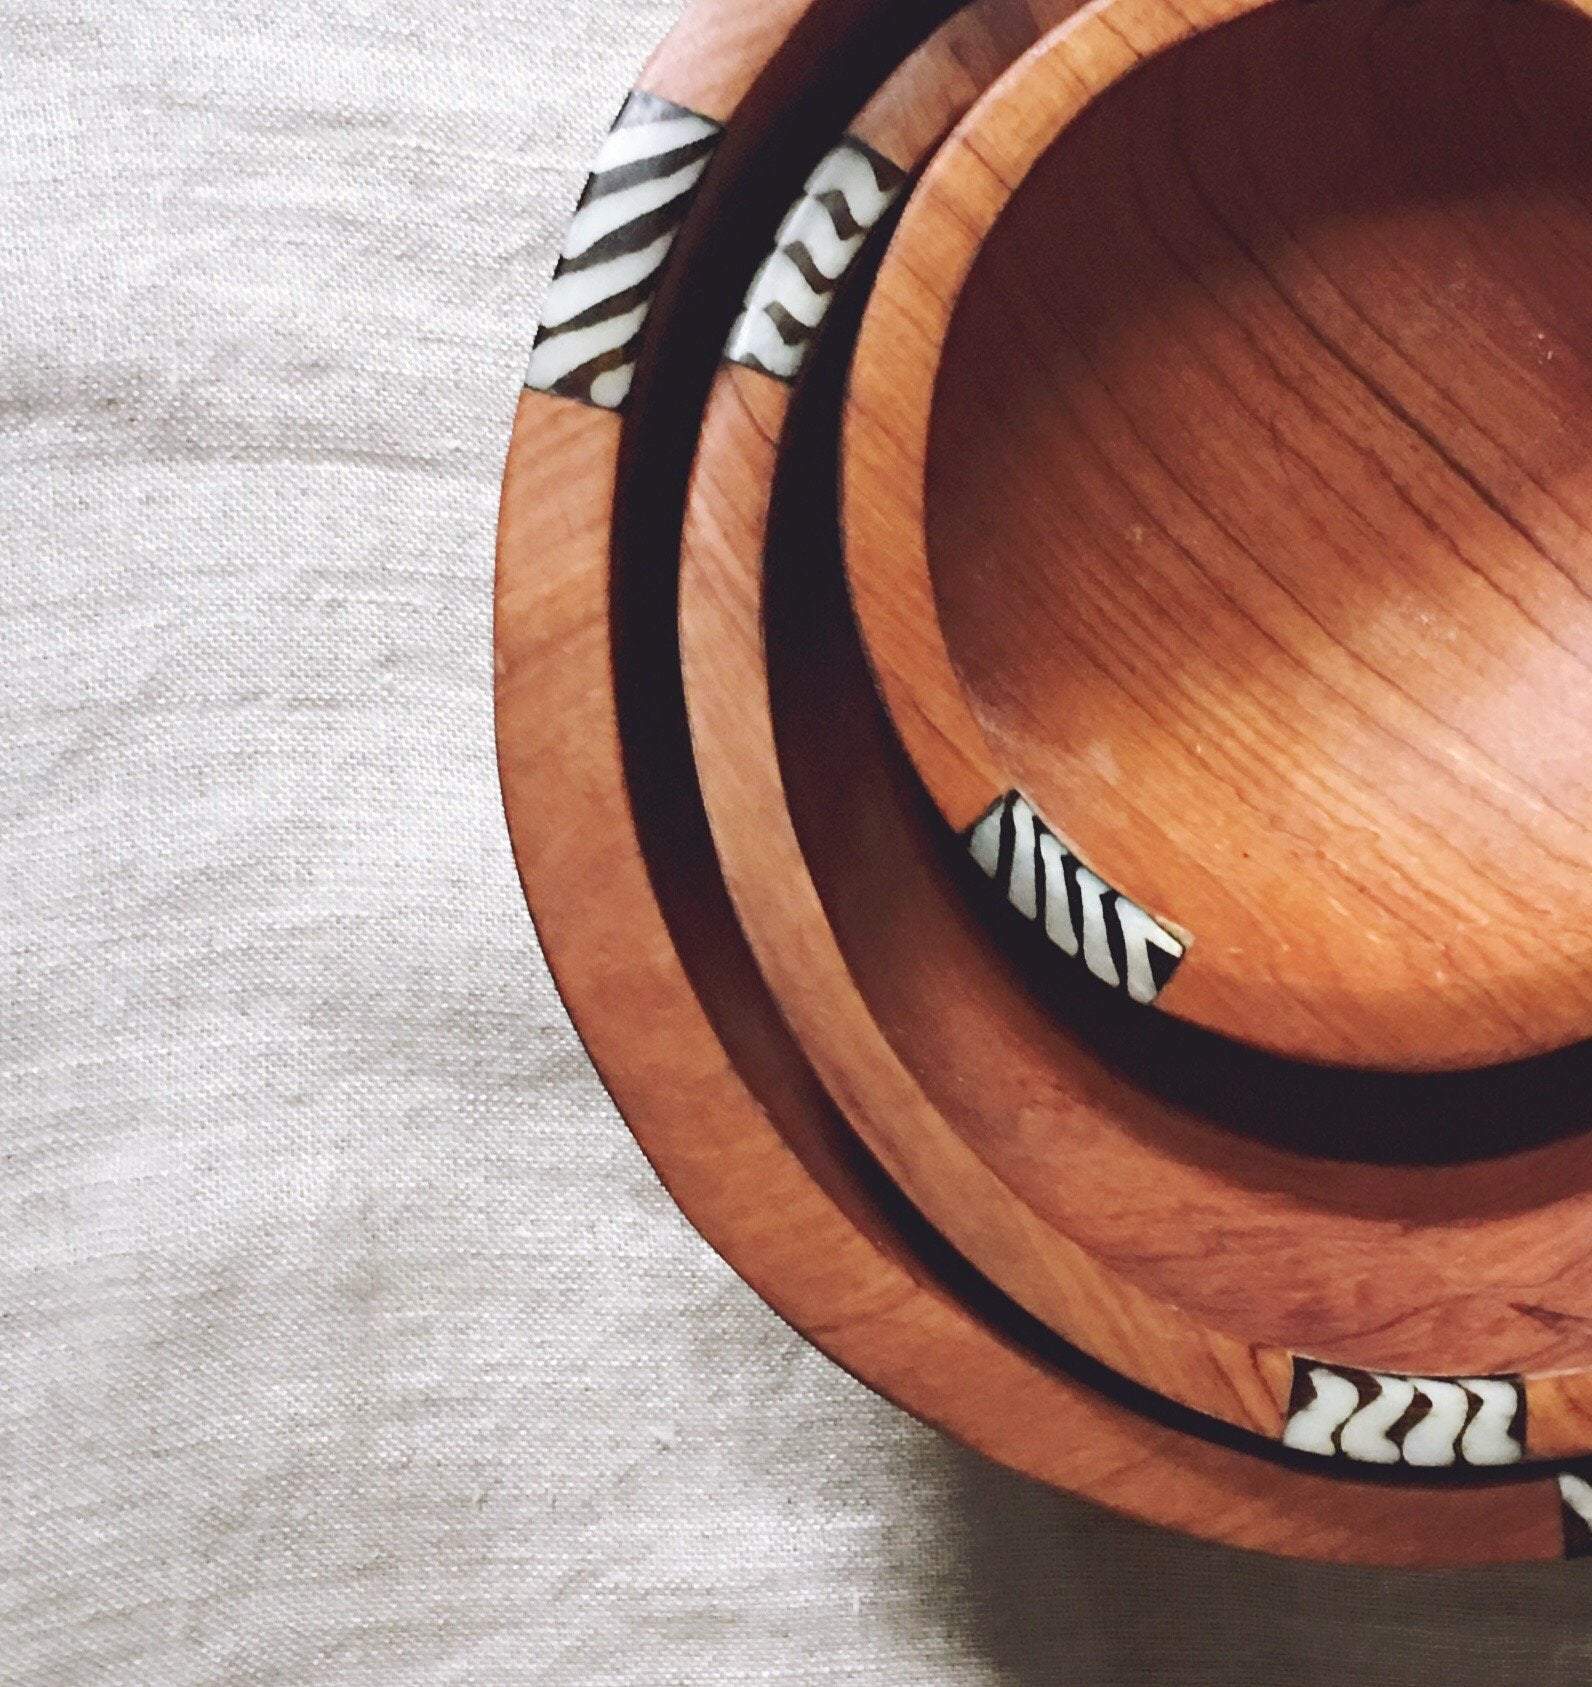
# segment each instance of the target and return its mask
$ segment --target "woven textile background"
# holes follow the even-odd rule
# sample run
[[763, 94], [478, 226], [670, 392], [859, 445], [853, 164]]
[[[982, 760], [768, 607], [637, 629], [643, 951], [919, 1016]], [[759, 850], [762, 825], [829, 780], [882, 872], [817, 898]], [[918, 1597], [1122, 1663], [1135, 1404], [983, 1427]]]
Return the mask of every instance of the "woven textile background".
[[803, 1346], [696, 1240], [659, 1189], [591, 1074], [534, 950], [497, 805], [489, 696], [490, 585], [497, 478], [539, 295], [586, 160], [673, 0], [0, 0], [0, 592], [4, 599], [0, 811], [0, 1681], [10, 1684], [487, 1684], [492, 1687], [858, 1682], [878, 1687], [1181, 1683], [1592, 1682], [1592, 1588], [1579, 1570], [1416, 1579], [1319, 1570], [1249, 1559], [1128, 1525], [992, 1470], [882, 1405]]

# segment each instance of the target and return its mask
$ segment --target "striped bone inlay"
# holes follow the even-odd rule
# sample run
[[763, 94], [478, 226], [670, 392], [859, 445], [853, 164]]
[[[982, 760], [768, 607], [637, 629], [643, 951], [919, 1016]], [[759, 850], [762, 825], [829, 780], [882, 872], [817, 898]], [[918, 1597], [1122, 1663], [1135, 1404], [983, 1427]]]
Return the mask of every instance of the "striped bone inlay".
[[1091, 975], [1108, 986], [1125, 989], [1134, 1001], [1149, 1005], [1164, 989], [1185, 954], [1185, 945], [1143, 909], [1113, 889], [1079, 861], [1043, 821], [1026, 798], [1013, 791], [996, 804], [967, 834], [974, 860], [1019, 913], [1032, 922], [1067, 956], [1081, 959]]
[[809, 176], [802, 193], [781, 224], [774, 247], [757, 272], [726, 346], [726, 359], [787, 381], [795, 380], [847, 270], [869, 235], [898, 197], [907, 179], [904, 172], [858, 139], [849, 136], [829, 152]]
[[602, 147], [570, 227], [546, 300], [525, 383], [528, 387], [610, 409], [621, 408], [631, 388], [640, 337], [665, 260], [723, 126], [651, 93], [632, 92]]
[[1584, 1476], [1564, 1471], [1558, 1478], [1564, 1534], [1565, 1557], [1574, 1559], [1592, 1557], [1592, 1484]]
[[1374, 1373], [1296, 1359], [1294, 1384], [1282, 1442], [1293, 1450], [1369, 1464], [1424, 1468], [1505, 1466], [1524, 1459], [1526, 1399], [1522, 1380], [1516, 1377], [1436, 1379]]

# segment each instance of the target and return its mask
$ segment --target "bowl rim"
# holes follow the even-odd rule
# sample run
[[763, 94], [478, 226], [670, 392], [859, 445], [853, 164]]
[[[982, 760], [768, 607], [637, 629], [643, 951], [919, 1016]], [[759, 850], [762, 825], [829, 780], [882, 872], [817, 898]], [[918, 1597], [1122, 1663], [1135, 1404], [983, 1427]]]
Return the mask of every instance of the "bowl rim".
[[[1032, 917], [1062, 926], [1068, 955], [1082, 951], [1096, 977], [1160, 1011], [1292, 1060], [1402, 1072], [1478, 1069], [1556, 1052], [1592, 1037], [1592, 1008], [1577, 990], [1537, 988], [1534, 965], [1519, 972], [1533, 1009], [1486, 1019], [1451, 1007], [1413, 1027], [1409, 986], [1358, 979], [1352, 998], [1336, 982], [1292, 976], [1272, 994], [1291, 1008], [1280, 1031], [1233, 1009], [1233, 980], [1220, 932], [1186, 928], [1169, 908], [1131, 895], [1006, 761], [980, 719], [979, 706], [953, 656], [938, 605], [929, 535], [930, 444], [941, 371], [957, 312], [988, 238], [1037, 164], [1098, 98], [1144, 64], [1198, 37], [1274, 7], [1279, 0], [1093, 0], [1028, 51], [968, 112], [929, 164], [903, 211], [862, 325], [843, 417], [842, 484], [846, 574], [871, 667], [908, 756], [948, 825], [971, 838], [988, 875]], [[1079, 912], [1079, 897], [1047, 897], [1026, 863], [1043, 850], [1052, 871], [1087, 885], [1093, 911]], [[1555, 0], [1555, 9], [1592, 19], [1592, 0]], [[1091, 923], [1099, 928], [1098, 965], [1090, 955]], [[1552, 977], [1580, 976], [1569, 957]]]

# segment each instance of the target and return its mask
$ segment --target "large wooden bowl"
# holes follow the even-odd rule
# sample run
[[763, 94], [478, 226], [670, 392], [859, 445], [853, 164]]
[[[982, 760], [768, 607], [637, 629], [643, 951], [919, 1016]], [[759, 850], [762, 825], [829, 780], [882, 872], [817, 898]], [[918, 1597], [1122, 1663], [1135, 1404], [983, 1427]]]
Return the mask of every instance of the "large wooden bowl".
[[1513, 1059], [1584, 1039], [1592, 1022], [1592, 423], [1592, 35], [1577, 8], [1467, 0], [1340, 0], [1254, 9], [1254, 0], [1110, 0], [1058, 33], [985, 100], [931, 167], [887, 260], [862, 339], [848, 422], [847, 559], [867, 646], [901, 737], [942, 811], [1067, 963], [1196, 1024], [1298, 1058], [1384, 1067], [1452, 1068]]
[[[670, 624], [656, 615], [656, 584], [671, 571], [669, 520], [682, 426], [701, 311], [661, 307], [625, 418], [528, 391], [521, 403], [505, 485], [498, 596], [499, 749], [512, 835], [547, 951], [592, 1051], [647, 1150], [689, 1214], [754, 1285], [829, 1352], [905, 1405], [1018, 1467], [1131, 1512], [1236, 1543], [1345, 1560], [1430, 1563], [1555, 1556], [1563, 1550], [1561, 1490], [1542, 1479], [1463, 1490], [1345, 1482], [1199, 1439], [1112, 1402], [1122, 1393], [1036, 1329], [950, 1257], [858, 1156], [747, 965], [708, 851], [672, 685]], [[884, 8], [832, 4], [758, 10], [759, 34], [735, 5], [701, 4], [687, 21], [710, 40], [751, 42], [774, 60], [740, 104], [725, 95], [731, 145], [769, 139], [768, 91], [822, 100], [812, 46], [844, 39], [854, 53], [823, 62], [866, 74]], [[709, 176], [700, 205], [683, 223], [678, 263], [705, 259], [700, 275], [733, 274], [734, 242], [710, 238], [741, 219], [719, 195], [731, 178]], [[700, 306], [708, 288], [684, 290]]]

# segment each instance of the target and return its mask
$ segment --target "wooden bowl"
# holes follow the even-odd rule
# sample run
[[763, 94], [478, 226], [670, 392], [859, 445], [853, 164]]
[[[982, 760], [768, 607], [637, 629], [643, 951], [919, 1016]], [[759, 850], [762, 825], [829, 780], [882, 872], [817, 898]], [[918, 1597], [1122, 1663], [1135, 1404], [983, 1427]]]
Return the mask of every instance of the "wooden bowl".
[[[1123, 1374], [1217, 1418], [1336, 1454], [1427, 1463], [1583, 1453], [1592, 1398], [1585, 1302], [1592, 1158], [1578, 1097], [1588, 1075], [1588, 1050], [1512, 1071], [1424, 1081], [1302, 1070], [1218, 1042], [1105, 1016], [1085, 997], [1035, 996], [1031, 959], [990, 945], [872, 721], [862, 670], [820, 588], [834, 536], [824, 512], [825, 466], [769, 504], [789, 389], [742, 362], [735, 339], [708, 408], [687, 514], [681, 613], [686, 688], [709, 816], [741, 922], [776, 996], [826, 1083], [882, 1163], [941, 1231], [1030, 1311]], [[1318, 1441], [1311, 1402], [1375, 1378], [1371, 1418], [1398, 1402], [1427, 1414], [1423, 1434]], [[765, 542], [798, 584], [766, 619], [762, 570]], [[904, 70], [914, 111], [934, 110], [935, 62], [927, 52]], [[1506, 1140], [1498, 1121], [1523, 1114], [1534, 1120], [1504, 1161], [1476, 1161]], [[1482, 1448], [1485, 1427], [1523, 1407], [1521, 1431]], [[1455, 1408], [1469, 1447], [1440, 1437], [1438, 1402]], [[769, 702], [769, 675], [785, 661], [784, 716]], [[1449, 1164], [1388, 1166], [1397, 1152]]]
[[[671, 400], [691, 385], [692, 309], [661, 307], [625, 422], [528, 390], [521, 402], [505, 484], [498, 591], [499, 744], [505, 796], [515, 848], [549, 956], [596, 1059], [675, 1196], [737, 1269], [816, 1342], [892, 1397], [1013, 1466], [1135, 1514], [1237, 1544], [1348, 1561], [1442, 1563], [1559, 1556], [1565, 1547], [1561, 1490], [1541, 1480], [1462, 1489], [1348, 1482], [1201, 1440], [1133, 1413], [1074, 1378], [1079, 1364], [959, 1266], [856, 1155], [747, 964], [715, 875], [665, 677], [673, 641], [652, 610], [651, 581], [670, 567], [668, 524], [635, 518], [667, 511], [682, 417]], [[869, 22], [888, 21], [881, 7], [820, 4], [759, 9], [770, 67], [743, 98], [726, 103], [730, 139], [766, 143], [773, 124], [767, 91], [824, 102], [822, 69], [868, 70]], [[731, 222], [727, 175], [709, 180], [681, 235], [679, 260], [717, 278], [731, 274], [718, 233]], [[744, 11], [700, 3], [686, 21], [707, 42], [747, 41]], [[816, 60], [808, 50], [819, 40], [854, 50]]]
[[847, 565], [868, 651], [897, 730], [937, 805], [1021, 912], [1041, 923], [1063, 962], [1193, 1023], [1298, 1059], [1417, 1070], [1499, 1063], [1583, 1040], [1592, 1021], [1592, 460], [1579, 443], [1592, 403], [1592, 34], [1576, 6], [1349, 0], [1256, 8], [1252, 0], [1109, 0], [1052, 36], [982, 102], [931, 166], [887, 258], [862, 337], [846, 424]]

